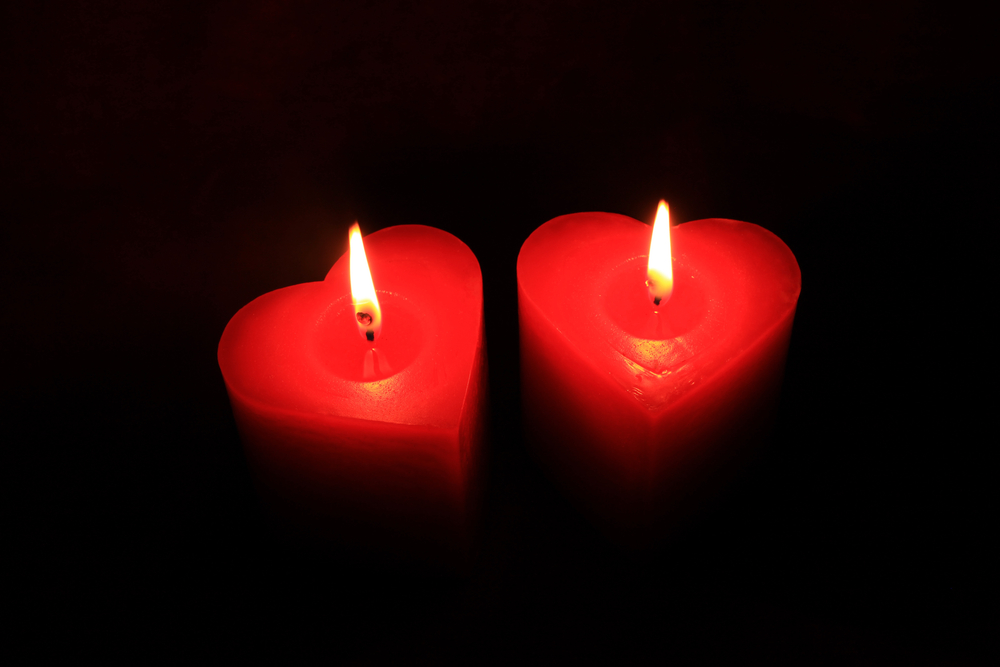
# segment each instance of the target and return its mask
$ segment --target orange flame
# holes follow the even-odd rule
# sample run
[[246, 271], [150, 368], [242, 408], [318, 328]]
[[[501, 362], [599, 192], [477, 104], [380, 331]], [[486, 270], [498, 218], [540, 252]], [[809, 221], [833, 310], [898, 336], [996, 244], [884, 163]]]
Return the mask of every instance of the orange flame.
[[647, 284], [650, 298], [654, 305], [659, 306], [665, 303], [670, 299], [673, 289], [673, 279], [670, 234], [669, 210], [666, 201], [660, 200], [654, 224], [648, 259], [647, 278]]
[[350, 273], [352, 300], [360, 334], [370, 342], [374, 342], [380, 333], [382, 321], [380, 308], [365, 252], [359, 226], [357, 222], [350, 228]]

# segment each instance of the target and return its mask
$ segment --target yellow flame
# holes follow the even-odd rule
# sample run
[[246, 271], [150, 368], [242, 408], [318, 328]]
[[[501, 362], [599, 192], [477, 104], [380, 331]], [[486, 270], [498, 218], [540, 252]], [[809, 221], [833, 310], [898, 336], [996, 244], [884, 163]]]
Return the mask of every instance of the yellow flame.
[[350, 228], [350, 272], [352, 301], [354, 305], [355, 316], [360, 334], [368, 340], [373, 342], [379, 335], [381, 327], [381, 311], [366, 256], [359, 226], [357, 222]]
[[648, 260], [647, 279], [650, 298], [657, 307], [667, 302], [671, 298], [673, 287], [672, 260], [671, 253], [669, 210], [666, 202], [662, 199], [659, 203], [654, 223]]

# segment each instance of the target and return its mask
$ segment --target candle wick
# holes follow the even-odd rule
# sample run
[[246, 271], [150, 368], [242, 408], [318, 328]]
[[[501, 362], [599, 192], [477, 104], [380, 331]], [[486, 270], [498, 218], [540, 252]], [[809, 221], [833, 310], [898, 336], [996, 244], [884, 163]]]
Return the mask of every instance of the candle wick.
[[661, 297], [657, 296], [653, 298], [653, 301], [654, 305], [659, 306], [661, 301]]
[[372, 342], [374, 341], [374, 331], [370, 330], [366, 331], [366, 337], [367, 341]]

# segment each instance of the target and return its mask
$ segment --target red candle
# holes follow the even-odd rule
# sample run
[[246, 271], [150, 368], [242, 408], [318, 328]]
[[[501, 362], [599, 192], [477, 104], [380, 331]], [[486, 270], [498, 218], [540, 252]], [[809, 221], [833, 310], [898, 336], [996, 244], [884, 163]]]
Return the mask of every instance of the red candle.
[[[636, 220], [611, 213], [583, 213], [558, 217], [537, 228], [522, 246], [517, 263], [523, 405], [526, 431], [532, 450], [560, 487], [610, 536], [632, 547], [653, 542], [665, 526], [688, 513], [735, 469], [742, 449], [765, 433], [776, 404], [800, 286], [800, 270], [789, 248], [771, 232], [750, 223], [716, 219], [689, 222], [671, 229], [667, 220], [660, 220], [656, 230]], [[660, 242], [651, 249], [652, 236]]]
[[487, 386], [481, 274], [477, 259], [465, 244], [446, 232], [426, 226], [406, 225], [379, 230], [361, 241], [360, 232], [352, 234], [351, 251], [340, 258], [323, 281], [295, 285], [267, 293], [241, 309], [229, 322], [220, 341], [218, 359], [250, 465], [266, 503], [286, 522], [364, 551], [445, 563], [462, 563], [467, 551], [477, 492], [477, 472], [482, 454]]

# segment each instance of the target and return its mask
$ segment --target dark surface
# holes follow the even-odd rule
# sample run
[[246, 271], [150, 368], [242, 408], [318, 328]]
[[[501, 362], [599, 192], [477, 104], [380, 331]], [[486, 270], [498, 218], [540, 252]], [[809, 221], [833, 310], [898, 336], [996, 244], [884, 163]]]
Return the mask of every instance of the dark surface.
[[[373, 3], [361, 8], [320, 3], [130, 3], [41, 3], [5, 12], [3, 174], [4, 393], [9, 569], [28, 654], [124, 655], [133, 658], [302, 652], [360, 664], [693, 661], [751, 664], [987, 664], [996, 657], [995, 532], [992, 408], [991, 233], [995, 233], [996, 73], [990, 18], [917, 3], [850, 3], [806, 11], [796, 3], [701, 3], [655, 8], [597, 3]], [[519, 424], [515, 263], [519, 246], [533, 229], [555, 215], [584, 210], [615, 211], [649, 221], [660, 197], [668, 198], [676, 221], [722, 216], [756, 222], [779, 234], [795, 252], [804, 274], [779, 424], [768, 450], [720, 506], [647, 560], [627, 557], [608, 547], [556, 493], [526, 455]], [[484, 276], [493, 416], [491, 463], [480, 556], [468, 580], [450, 581], [367, 568], [282, 543], [268, 532], [256, 504], [215, 357], [220, 332], [237, 309], [265, 291], [321, 277], [347, 246], [347, 227], [357, 218], [366, 232], [401, 223], [431, 224], [460, 236], [480, 258]]]

